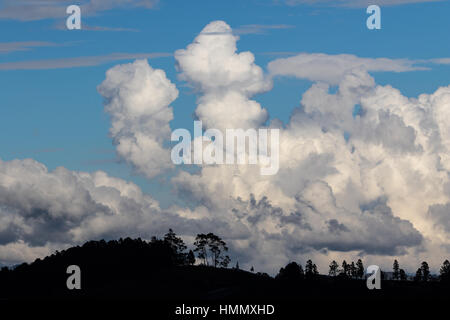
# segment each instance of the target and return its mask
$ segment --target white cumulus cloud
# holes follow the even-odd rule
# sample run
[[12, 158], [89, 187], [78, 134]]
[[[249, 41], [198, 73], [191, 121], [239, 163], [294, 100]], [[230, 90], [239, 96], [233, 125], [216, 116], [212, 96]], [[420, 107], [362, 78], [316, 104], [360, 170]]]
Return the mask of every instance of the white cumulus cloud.
[[164, 71], [152, 68], [146, 60], [137, 60], [133, 63], [116, 66], [107, 71], [106, 78], [98, 88], [105, 101], [105, 110], [111, 117], [112, 126], [110, 130], [119, 155], [134, 166], [136, 170], [149, 178], [153, 177], [172, 167], [169, 150], [163, 146], [164, 141], [169, 140], [171, 132], [169, 123], [173, 118], [172, 109], [169, 105], [178, 97], [178, 91], [173, 83], [168, 80]]

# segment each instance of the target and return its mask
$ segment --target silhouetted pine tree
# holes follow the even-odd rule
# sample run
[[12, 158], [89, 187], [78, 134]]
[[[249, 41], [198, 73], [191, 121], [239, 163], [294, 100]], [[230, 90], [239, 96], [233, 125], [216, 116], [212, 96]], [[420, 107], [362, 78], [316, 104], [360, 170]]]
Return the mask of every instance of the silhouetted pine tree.
[[358, 278], [362, 278], [364, 277], [364, 273], [365, 273], [363, 264], [361, 259], [358, 259], [357, 264], [356, 262], [357, 272], [357, 276]]
[[440, 269], [440, 280], [444, 282], [450, 282], [450, 262], [447, 260], [446, 259], [443, 263], [443, 264]]
[[348, 276], [348, 272], [349, 268], [347, 262], [344, 260], [343, 259], [342, 265], [342, 269], [340, 271], [340, 275], [346, 277]]
[[305, 276], [308, 278], [312, 278], [318, 274], [317, 266], [314, 264], [313, 264], [312, 260], [308, 260], [306, 263], [305, 268]]
[[319, 273], [318, 269], [316, 265], [317, 264], [313, 264], [313, 269], [312, 267], [313, 275], [318, 275]]
[[352, 278], [357, 278], [357, 269], [354, 262], [353, 261], [350, 265], [350, 273]]
[[400, 279], [401, 281], [405, 281], [407, 280], [407, 276], [405, 271], [403, 270], [405, 269], [400, 269], [399, 274]]
[[414, 281], [418, 282], [422, 280], [422, 269], [420, 268], [418, 268], [415, 275], [414, 280]]
[[399, 278], [399, 264], [397, 260], [395, 258], [393, 265], [393, 279], [398, 280]]
[[178, 237], [172, 229], [169, 229], [169, 232], [164, 236], [163, 241], [166, 243], [173, 249], [175, 262], [177, 264], [185, 264], [186, 262], [186, 255], [183, 251], [187, 248], [182, 238]]
[[336, 261], [334, 259], [329, 266], [329, 276], [333, 276], [333, 277], [337, 276], [339, 271], [339, 267]]
[[427, 281], [428, 281], [430, 277], [430, 273], [428, 264], [425, 260], [424, 262], [422, 262], [421, 266], [422, 280], [426, 282]]

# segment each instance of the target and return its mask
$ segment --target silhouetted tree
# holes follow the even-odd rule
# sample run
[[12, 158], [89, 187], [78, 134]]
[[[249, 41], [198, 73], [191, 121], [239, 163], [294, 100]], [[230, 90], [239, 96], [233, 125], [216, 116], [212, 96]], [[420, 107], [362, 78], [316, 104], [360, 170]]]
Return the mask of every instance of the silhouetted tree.
[[430, 273], [428, 263], [424, 261], [425, 262], [422, 262], [421, 266], [422, 280], [424, 281], [428, 281], [430, 277]]
[[336, 261], [334, 259], [329, 266], [329, 276], [333, 276], [334, 277], [338, 275], [339, 267]]
[[354, 262], [352, 262], [349, 267], [351, 276], [353, 278], [357, 278], [357, 269]]
[[164, 237], [163, 241], [169, 245], [172, 249], [174, 253], [175, 257], [175, 262], [178, 264], [182, 264], [186, 263], [186, 255], [183, 251], [187, 248], [184, 242], [181, 238], [176, 235], [172, 229], [169, 229], [169, 231]]
[[414, 280], [414, 281], [418, 282], [422, 280], [422, 269], [420, 268], [418, 268], [415, 275]]
[[293, 281], [302, 280], [304, 277], [304, 272], [302, 266], [296, 263], [296, 262], [292, 262], [288, 264], [283, 268], [281, 268], [277, 276], [276, 275], [276, 279]]
[[189, 252], [187, 256], [186, 261], [188, 265], [194, 265], [196, 260], [195, 257], [195, 256], [192, 250], [189, 250]]
[[359, 258], [356, 264], [357, 270], [357, 277], [359, 278], [363, 278], [364, 276], [365, 271], [364, 268], [361, 258], [360, 260]]
[[399, 264], [397, 260], [395, 258], [393, 265], [393, 279], [398, 280], [399, 278]]
[[224, 267], [228, 267], [227, 266], [230, 261], [230, 259], [228, 255], [222, 256], [222, 252], [224, 252], [228, 251], [228, 247], [227, 247], [225, 242], [219, 237], [209, 232], [208, 236], [210, 240], [209, 245], [210, 250], [212, 254], [213, 262], [214, 266], [220, 265]]
[[202, 260], [204, 265], [209, 265], [208, 262], [208, 247], [207, 249], [208, 241], [207, 236], [204, 234], [198, 234], [195, 239], [194, 246], [197, 247], [193, 250], [197, 253], [198, 258]]
[[342, 268], [340, 274], [344, 276], [348, 276], [349, 267], [346, 261], [344, 259], [342, 263]]
[[443, 263], [443, 264], [440, 269], [440, 280], [444, 282], [450, 282], [450, 262], [447, 260], [446, 259]]
[[407, 276], [404, 270], [405, 269], [400, 269], [399, 274], [400, 280], [405, 281], [407, 280]]
[[309, 278], [311, 278], [318, 274], [317, 266], [314, 264], [313, 264], [312, 260], [308, 260], [306, 263], [305, 268], [305, 276]]
[[230, 260], [229, 256], [222, 254], [228, 250], [226, 244], [220, 237], [212, 233], [206, 234], [197, 234], [194, 244], [195, 248], [194, 251], [196, 251], [199, 258], [202, 259], [205, 265], [209, 265], [208, 260], [208, 250], [211, 255], [211, 262], [214, 267], [221, 266], [225, 267], [229, 264]]
[[241, 269], [239, 268], [239, 264], [237, 260], [235, 267], [236, 271], [237, 270]]
[[313, 275], [318, 275], [319, 273], [318, 269], [316, 265], [317, 264], [313, 264], [313, 269], [312, 267]]
[[272, 278], [266, 273], [257, 272], [256, 274], [261, 277], [268, 278]]
[[254, 268], [255, 267], [251, 266], [250, 272], [254, 272]]
[[308, 275], [312, 275], [313, 271], [312, 272], [313, 265], [312, 260], [309, 259], [306, 263], [305, 268], [305, 275], [310, 276]]
[[220, 260], [219, 264], [221, 267], [226, 268], [228, 267], [228, 265], [231, 261], [230, 257], [227, 255], [226, 255]]

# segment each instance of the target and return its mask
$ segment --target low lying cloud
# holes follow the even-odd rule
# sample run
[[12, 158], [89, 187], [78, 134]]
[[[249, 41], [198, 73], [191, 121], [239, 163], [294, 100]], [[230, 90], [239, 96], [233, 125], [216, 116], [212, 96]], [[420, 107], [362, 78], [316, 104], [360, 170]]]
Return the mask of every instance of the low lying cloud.
[[61, 167], [50, 172], [42, 163], [29, 159], [24, 160], [0, 161], [0, 261], [5, 264], [12, 264], [35, 259], [49, 254], [53, 251], [93, 239], [116, 239], [120, 237], [140, 237], [147, 239], [155, 235], [161, 236], [171, 227], [183, 236], [191, 237], [197, 233], [213, 231], [231, 238], [248, 238], [249, 231], [238, 223], [231, 224], [225, 219], [215, 218], [208, 214], [196, 217], [184, 209], [174, 207], [164, 210], [160, 209], [158, 202], [149, 195], [143, 193], [137, 185], [108, 175], [101, 171], [92, 173], [71, 171]]

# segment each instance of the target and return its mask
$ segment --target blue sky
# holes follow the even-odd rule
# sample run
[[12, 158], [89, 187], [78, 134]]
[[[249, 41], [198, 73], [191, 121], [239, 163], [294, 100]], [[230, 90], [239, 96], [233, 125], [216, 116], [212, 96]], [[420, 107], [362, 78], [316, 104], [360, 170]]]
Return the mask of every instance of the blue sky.
[[[449, 1], [420, 3], [395, 6], [382, 6], [382, 29], [373, 31], [366, 29], [367, 14], [364, 7], [335, 7], [324, 4], [310, 4], [288, 5], [281, 1], [161, 1], [151, 8], [115, 8], [82, 17], [82, 27], [97, 27], [125, 29], [121, 31], [64, 30], [66, 16], [28, 21], [0, 19], [0, 42], [43, 42], [20, 51], [0, 52], [0, 64], [36, 60], [48, 60], [109, 55], [115, 53], [139, 54], [164, 53], [169, 55], [150, 59], [150, 65], [165, 70], [169, 79], [175, 83], [180, 91], [180, 97], [173, 103], [175, 118], [171, 123], [172, 128], [191, 128], [196, 96], [195, 92], [178, 79], [174, 59], [171, 55], [175, 50], [186, 47], [206, 24], [214, 20], [224, 20], [240, 34], [239, 51], [249, 50], [255, 54], [257, 64], [264, 68], [272, 60], [302, 52], [335, 54], [349, 53], [362, 57], [376, 57], [419, 59], [450, 57], [450, 42], [448, 38], [450, 6]], [[127, 164], [117, 161], [114, 148], [108, 135], [109, 119], [103, 111], [102, 99], [95, 88], [104, 80], [106, 69], [127, 59], [92, 66], [34, 70], [0, 70], [0, 133], [0, 157], [4, 160], [34, 158], [52, 169], [61, 165], [72, 170], [88, 171], [103, 170], [111, 175], [134, 181], [146, 191], [159, 198], [164, 205], [171, 202], [170, 187], [164, 183], [166, 177], [149, 181], [135, 175]], [[450, 65], [433, 65], [430, 70], [399, 73], [377, 73], [373, 75], [379, 84], [391, 84], [407, 96], [416, 96], [420, 93], [429, 93], [450, 82]], [[312, 83], [306, 80], [287, 78], [275, 78], [274, 87], [270, 92], [257, 95], [255, 99], [275, 117], [287, 122], [293, 108], [298, 107], [302, 94]]]

